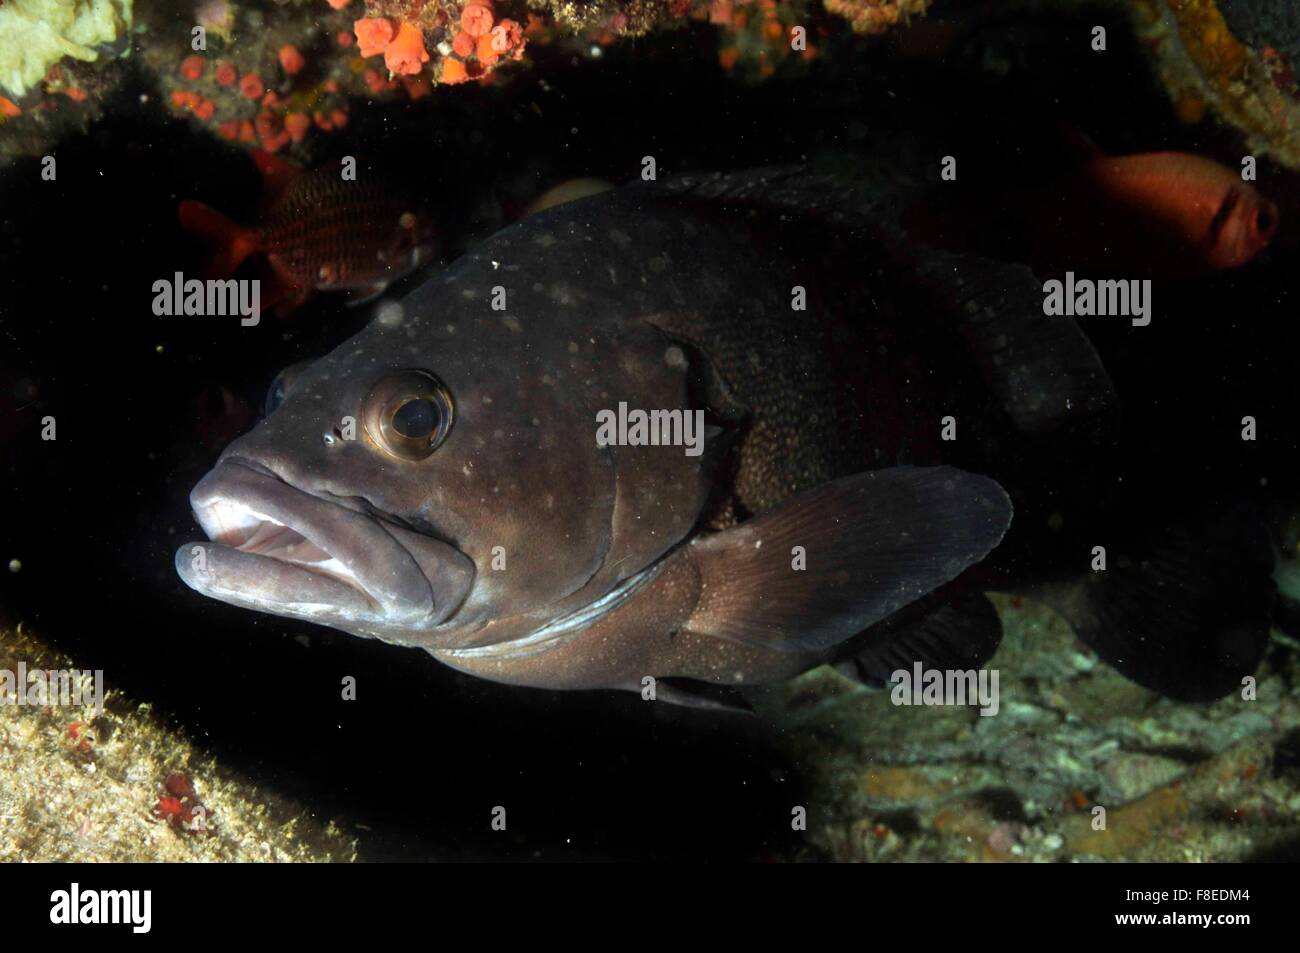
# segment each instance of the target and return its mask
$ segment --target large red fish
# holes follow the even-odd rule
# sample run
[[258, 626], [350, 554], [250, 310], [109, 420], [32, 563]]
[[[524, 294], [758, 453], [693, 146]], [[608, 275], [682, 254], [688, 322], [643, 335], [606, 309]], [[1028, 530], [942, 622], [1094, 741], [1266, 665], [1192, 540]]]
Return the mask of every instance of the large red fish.
[[183, 200], [177, 209], [181, 225], [188, 232], [207, 240], [214, 250], [207, 271], [208, 277], [231, 277], [244, 261], [255, 256], [264, 259], [270, 287], [264, 287], [262, 300], [284, 312], [294, 309], [316, 291], [349, 291], [360, 301], [377, 295], [432, 256], [431, 228], [417, 207], [364, 180], [344, 181], [338, 168], [324, 167], [307, 172], [258, 149], [252, 153], [264, 180], [263, 211], [256, 225], [242, 225], [198, 201]]
[[[1254, 259], [1274, 239], [1280, 222], [1277, 206], [1234, 170], [1215, 161], [1185, 152], [1159, 152], [1112, 157], [1076, 136], [1077, 147], [1086, 153], [1069, 160], [1049, 163], [1041, 172], [1023, 171], [1018, 188], [967, 196], [941, 220], [914, 215], [910, 224], [915, 235], [952, 247], [971, 247], [1030, 263], [1039, 273], [1098, 270], [1166, 276], [1188, 276], [1239, 267]], [[966, 184], [983, 178], [965, 177]]]

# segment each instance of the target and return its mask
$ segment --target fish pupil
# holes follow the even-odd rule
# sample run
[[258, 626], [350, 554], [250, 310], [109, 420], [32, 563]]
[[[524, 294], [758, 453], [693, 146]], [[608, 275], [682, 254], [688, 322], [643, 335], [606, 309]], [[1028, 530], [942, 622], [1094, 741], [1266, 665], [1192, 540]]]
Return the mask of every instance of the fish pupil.
[[392, 426], [402, 436], [413, 439], [426, 437], [433, 433], [437, 426], [439, 413], [437, 406], [431, 400], [418, 398], [407, 402], [393, 414]]

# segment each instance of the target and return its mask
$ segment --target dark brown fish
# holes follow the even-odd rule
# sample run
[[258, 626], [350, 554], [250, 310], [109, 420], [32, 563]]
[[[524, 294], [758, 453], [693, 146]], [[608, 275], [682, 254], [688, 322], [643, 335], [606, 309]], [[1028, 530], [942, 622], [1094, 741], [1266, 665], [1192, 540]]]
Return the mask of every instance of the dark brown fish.
[[[188, 543], [175, 554], [178, 573], [194, 589], [224, 601], [426, 650], [449, 665], [496, 681], [552, 688], [643, 688], [654, 678], [660, 697], [697, 698], [699, 683], [736, 687], [786, 678], [822, 661], [843, 661], [869, 681], [901, 659], [965, 668], [987, 658], [1001, 636], [996, 615], [979, 591], [957, 579], [996, 548], [1011, 521], [1012, 505], [998, 481], [960, 468], [1005, 469], [1040, 440], [1106, 417], [1113, 405], [1110, 381], [1073, 320], [1042, 315], [1041, 286], [1026, 269], [941, 253], [904, 254], [899, 233], [869, 228], [870, 200], [817, 190], [818, 180], [763, 173], [678, 183], [676, 190], [634, 187], [563, 205], [506, 229], [429, 281], [337, 350], [294, 376], [265, 422], [232, 444], [190, 498], [210, 542]], [[1177, 614], [1170, 635], [1205, 666], [1193, 693], [1223, 691], [1221, 645], [1198, 655], [1202, 635]], [[1107, 615], [1123, 650], [1151, 618]], [[1032, 493], [1063, 505], [1053, 486], [1026, 480], [1027, 512], [1037, 519]], [[635, 426], [632, 411], [658, 412], [658, 430]], [[939, 437], [951, 415], [966, 438], [950, 443]], [[1107, 585], [1095, 585], [1082, 608], [1108, 596]], [[1226, 676], [1259, 660], [1246, 651]], [[1160, 672], [1140, 667], [1133, 676], [1157, 683]]]

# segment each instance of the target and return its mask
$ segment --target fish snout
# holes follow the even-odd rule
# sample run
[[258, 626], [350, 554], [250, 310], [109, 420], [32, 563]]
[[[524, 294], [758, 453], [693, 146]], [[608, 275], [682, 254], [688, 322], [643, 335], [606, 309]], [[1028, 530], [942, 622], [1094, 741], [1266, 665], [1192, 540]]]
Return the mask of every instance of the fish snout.
[[210, 542], [184, 544], [176, 554], [176, 568], [183, 581], [196, 591], [228, 603], [279, 615], [301, 618], [357, 633], [410, 644], [413, 636], [447, 621], [466, 599], [475, 577], [473, 562], [449, 544], [391, 524], [344, 501], [322, 498], [291, 485], [262, 466], [237, 459], [225, 459], [195, 486], [190, 498], [193, 511]]

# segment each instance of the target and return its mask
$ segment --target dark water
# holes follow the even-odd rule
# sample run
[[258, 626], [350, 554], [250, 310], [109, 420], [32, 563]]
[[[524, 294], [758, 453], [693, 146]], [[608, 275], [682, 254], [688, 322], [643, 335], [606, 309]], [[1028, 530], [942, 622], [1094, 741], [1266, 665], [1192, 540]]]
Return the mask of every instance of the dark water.
[[[0, 174], [0, 368], [8, 382], [30, 381], [37, 395], [4, 448], [3, 559], [21, 558], [22, 573], [0, 573], [0, 605], [122, 688], [157, 705], [227, 761], [325, 814], [370, 828], [361, 843], [365, 858], [789, 857], [798, 850], [787, 820], [804, 774], [771, 730], [757, 721], [702, 717], [615, 693], [567, 694], [509, 688], [460, 676], [418, 653], [219, 605], [184, 588], [171, 567], [175, 545], [196, 535], [185, 497], [220, 452], [196, 432], [194, 405], [221, 385], [256, 407], [276, 370], [303, 357], [324, 353], [363, 324], [368, 312], [323, 299], [249, 343], [230, 320], [153, 317], [150, 288], [158, 277], [198, 272], [201, 252], [175, 224], [176, 200], [197, 197], [238, 217], [254, 209], [258, 179], [241, 152], [138, 102], [140, 87], [123, 89], [103, 120], [58, 146], [60, 179], [39, 185], [35, 161], [20, 161]], [[939, 14], [961, 38], [940, 57], [885, 41], [861, 42], [854, 56], [827, 57], [803, 74], [746, 87], [717, 69], [707, 30], [700, 27], [613, 47], [598, 62], [545, 58], [505, 86], [357, 110], [349, 127], [328, 139], [317, 159], [352, 153], [388, 179], [431, 197], [449, 252], [469, 245], [545, 184], [576, 174], [628, 181], [648, 154], [667, 172], [791, 161], [829, 148], [850, 153], [909, 126], [944, 133], [952, 148], [1021, 153], [1059, 118], [1076, 124], [1116, 154], [1178, 147], [1235, 161], [1232, 144], [1204, 126], [1178, 127], [1141, 54], [1118, 23], [1106, 58], [1090, 55], [1084, 37], [1099, 15], [986, 18], [978, 25]], [[1104, 326], [1089, 329], [1132, 409], [1162, 436], [1134, 453], [1132, 464], [1179, 487], [1204, 476], [1288, 500], [1294, 479], [1295, 247], [1286, 233], [1264, 259], [1239, 272], [1158, 286], [1162, 333], [1143, 336]], [[1213, 432], [1234, 434], [1244, 412], [1285, 433], [1247, 458]], [[512, 805], [508, 841], [487, 829], [488, 805]], [[356, 675], [363, 694], [355, 705], [338, 700], [341, 676]], [[1012, 52], [1005, 76], [978, 68], [990, 51]], [[39, 416], [57, 415], [58, 441], [38, 441]], [[1264, 180], [1295, 182], [1265, 164]]]

